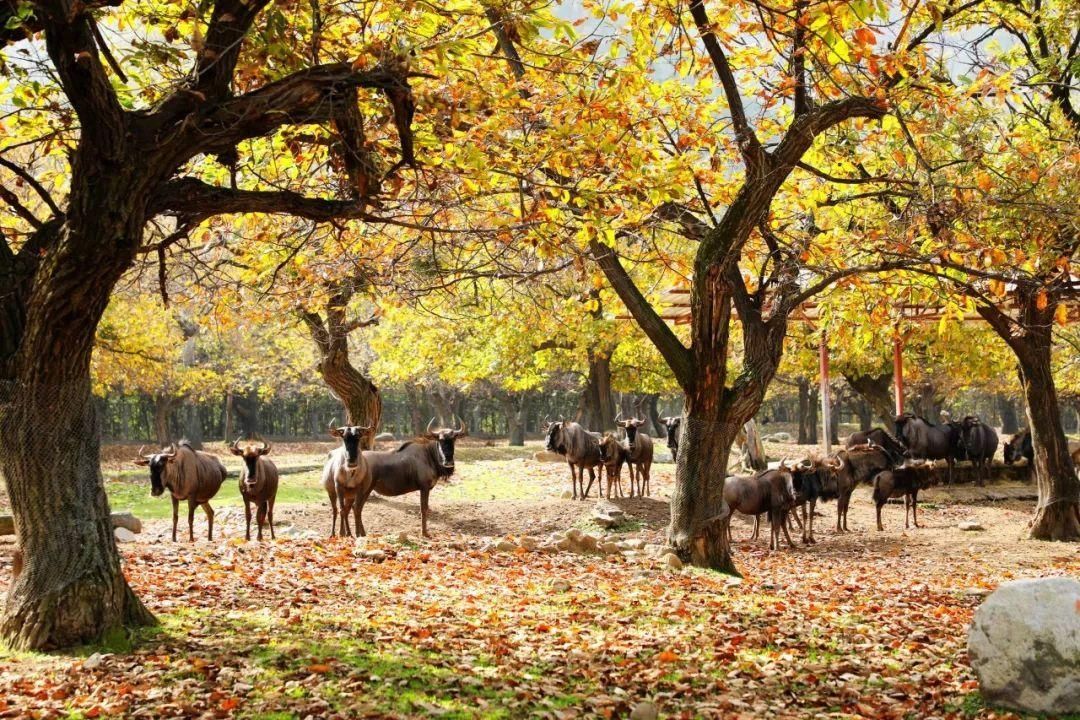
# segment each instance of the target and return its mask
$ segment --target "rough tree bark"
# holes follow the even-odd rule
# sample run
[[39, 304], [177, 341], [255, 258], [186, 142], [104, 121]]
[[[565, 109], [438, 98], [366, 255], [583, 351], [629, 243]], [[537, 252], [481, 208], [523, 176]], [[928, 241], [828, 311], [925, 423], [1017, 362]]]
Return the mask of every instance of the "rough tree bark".
[[851, 372], [844, 372], [843, 375], [850, 388], [868, 403], [877, 419], [887, 429], [892, 429], [895, 415], [895, 405], [891, 390], [892, 384], [892, 376], [890, 372], [874, 375]]
[[1001, 429], [1003, 434], [1012, 435], [1018, 432], [1019, 428], [1019, 422], [1018, 415], [1015, 404], [1010, 396], [1003, 393], [998, 393], [995, 397], [996, 406], [1001, 423]]
[[585, 384], [580, 395], [578, 413], [580, 423], [590, 430], [599, 432], [614, 429], [615, 407], [614, 398], [611, 387], [611, 360], [610, 351], [599, 348], [589, 348], [587, 352], [588, 364], [588, 371]]
[[529, 409], [529, 394], [522, 392], [517, 393], [501, 392], [499, 398], [506, 420], [508, 432], [508, 445], [521, 447], [525, 445], [526, 425]]
[[809, 415], [810, 393], [810, 384], [808, 379], [804, 377], [799, 377], [797, 381], [798, 393], [798, 421], [797, 444], [804, 445], [813, 442], [810, 438], [810, 419]]

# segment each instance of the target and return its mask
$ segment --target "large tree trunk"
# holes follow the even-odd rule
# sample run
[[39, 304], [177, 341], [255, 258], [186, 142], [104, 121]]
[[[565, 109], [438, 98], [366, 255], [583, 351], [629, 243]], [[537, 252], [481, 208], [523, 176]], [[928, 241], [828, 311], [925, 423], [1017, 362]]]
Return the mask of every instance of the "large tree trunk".
[[820, 397], [820, 390], [816, 384], [811, 387], [809, 394], [808, 431], [808, 443], [816, 445], [819, 441], [819, 430], [820, 424], [819, 419]]
[[260, 403], [257, 392], [253, 389], [244, 394], [233, 394], [233, 408], [237, 423], [237, 430], [240, 435], [247, 438], [253, 437], [261, 432], [260, 413]]
[[588, 353], [589, 368], [585, 386], [582, 391], [579, 403], [579, 421], [588, 429], [594, 431], [603, 431], [614, 428], [615, 405], [611, 387], [611, 357], [609, 352], [598, 349], [590, 349]]
[[178, 399], [167, 395], [157, 394], [154, 398], [154, 414], [153, 418], [155, 439], [159, 447], [165, 447], [174, 440], [170, 425], [170, 417]]
[[417, 384], [409, 383], [405, 388], [409, 406], [409, 414], [410, 430], [413, 435], [418, 437], [424, 434], [425, 426], [423, 409], [424, 395], [422, 389]]
[[508, 431], [508, 446], [524, 446], [525, 442], [526, 420], [528, 416], [528, 393], [510, 393], [504, 392], [500, 394], [500, 399], [506, 419]]
[[1012, 435], [1018, 432], [1019, 428], [1019, 422], [1016, 407], [1011, 397], [1003, 393], [998, 393], [995, 397], [996, 404], [1002, 427], [1001, 428], [1003, 434]]

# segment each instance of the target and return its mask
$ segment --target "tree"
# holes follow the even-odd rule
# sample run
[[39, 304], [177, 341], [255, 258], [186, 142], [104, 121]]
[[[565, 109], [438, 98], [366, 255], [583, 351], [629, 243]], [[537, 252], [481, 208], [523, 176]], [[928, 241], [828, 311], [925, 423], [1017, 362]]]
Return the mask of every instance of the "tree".
[[[205, 15], [188, 11], [174, 22], [198, 39], [190, 53], [169, 47], [170, 31], [136, 56], [144, 86], [133, 93], [117, 92], [126, 79], [95, 26], [123, 12], [102, 10], [97, 3], [39, 0], [26, 17], [11, 3], [0, 10], [5, 39], [43, 36], [49, 70], [40, 75], [56, 78], [64, 100], [47, 108], [54, 131], [3, 167], [20, 178], [33, 202], [8, 194], [5, 199], [21, 220], [21, 235], [0, 243], [0, 276], [4, 277], [0, 334], [0, 461], [11, 499], [24, 566], [9, 592], [0, 636], [17, 648], [57, 647], [88, 641], [117, 626], [153, 622], [150, 614], [129, 588], [121, 572], [100, 473], [98, 429], [91, 398], [90, 366], [95, 330], [118, 280], [142, 252], [157, 252], [160, 257], [206, 219], [229, 213], [272, 213], [294, 215], [321, 222], [376, 219], [372, 204], [385, 180], [415, 161], [412, 126], [414, 110], [408, 54], [373, 45], [358, 55], [350, 41], [357, 26], [353, 18], [316, 33], [321, 52], [298, 52], [272, 30], [247, 39], [268, 3], [217, 0]], [[282, 145], [258, 140], [276, 135], [284, 126], [321, 126], [332, 136], [344, 176], [343, 197], [309, 196], [298, 190], [238, 186], [235, 169], [240, 152], [281, 153]], [[49, 173], [65, 151], [70, 153], [70, 179], [64, 201], [57, 201], [34, 173]], [[170, 87], [155, 81], [163, 61], [183, 80]], [[374, 116], [391, 107], [393, 123], [364, 125], [364, 112]], [[372, 151], [372, 128], [387, 141], [396, 129], [396, 153], [385, 142]], [[137, 9], [124, 21], [151, 24], [159, 18]], [[175, 217], [174, 229], [159, 231], [154, 218]], [[393, 158], [378, 172], [372, 159], [382, 152]], [[367, 95], [374, 91], [385, 97], [385, 106]], [[232, 174], [228, 186], [214, 182]], [[156, 52], [157, 65], [145, 61]]]

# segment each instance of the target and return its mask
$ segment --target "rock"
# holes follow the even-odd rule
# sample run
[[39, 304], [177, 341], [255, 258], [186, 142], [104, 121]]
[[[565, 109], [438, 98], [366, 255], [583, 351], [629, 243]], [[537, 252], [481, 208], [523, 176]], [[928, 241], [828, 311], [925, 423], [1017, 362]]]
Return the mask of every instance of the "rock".
[[968, 638], [968, 652], [971, 664], [979, 680], [983, 697], [991, 704], [998, 704], [1021, 711], [1054, 715], [1080, 711], [1080, 581], [1072, 578], [1057, 577], [1016, 581], [1003, 583], [976, 609]]
[[790, 433], [784, 432], [778, 432], [769, 435], [763, 436], [762, 440], [767, 442], [788, 443], [792, 442], [792, 437]]
[[364, 550], [360, 555], [360, 556], [366, 559], [372, 560], [374, 562], [381, 562], [385, 560], [387, 556], [383, 550], [380, 549]]
[[643, 548], [646, 554], [652, 556], [659, 556], [668, 550], [667, 546], [659, 544], [647, 544], [643, 546]]
[[113, 512], [111, 515], [111, 520], [114, 527], [122, 527], [134, 533], [142, 533], [142, 524], [139, 518], [128, 512]]
[[502, 552], [511, 552], [517, 549], [517, 545], [507, 540], [503, 540], [498, 542], [495, 546], [495, 550]]
[[606, 542], [599, 545], [600, 552], [606, 555], [616, 554], [620, 552], [620, 549], [617, 544], [610, 542]]
[[116, 527], [114, 530], [114, 535], [118, 543], [119, 542], [135, 542], [137, 539], [135, 533], [124, 527]]
[[596, 537], [592, 535], [586, 534], [579, 539], [578, 544], [582, 551], [587, 552], [594, 552], [598, 550], [598, 541]]
[[409, 542], [410, 540], [408, 533], [403, 531], [397, 534], [395, 538], [398, 543], [404, 544]]
[[91, 670], [99, 668], [104, 663], [105, 655], [95, 652], [84, 660], [82, 664], [83, 669]]
[[530, 536], [522, 536], [519, 540], [518, 544], [522, 548], [529, 551], [535, 551], [539, 545], [538, 539]]
[[560, 496], [563, 499], [572, 499], [573, 496], [571, 491], [570, 490], [566, 490], [561, 493]]
[[976, 522], [970, 521], [966, 521], [958, 524], [958, 528], [963, 531], [984, 531], [985, 529], [982, 525]]
[[555, 546], [558, 550], [566, 552], [574, 550], [575, 544], [570, 538], [563, 538], [556, 543]]
[[616, 505], [607, 501], [599, 500], [595, 506], [593, 512], [597, 515], [606, 515], [615, 518], [622, 518], [625, 514], [623, 510]]
[[619, 524], [619, 520], [618, 519], [608, 515], [594, 514], [591, 519], [595, 523], [605, 528], [612, 528]]
[[395, 438], [393, 434], [388, 432], [378, 433], [374, 438], [374, 441], [378, 442], [389, 441], [393, 441]]
[[969, 597], [977, 597], [982, 598], [987, 596], [992, 592], [989, 589], [980, 587], [970, 587], [965, 590], [964, 594]]
[[558, 579], [553, 581], [551, 587], [553, 591], [558, 592], [564, 592], [569, 591], [571, 587], [570, 583], [566, 580], [562, 579]]
[[656, 720], [658, 717], [658, 710], [654, 703], [646, 700], [638, 703], [634, 706], [630, 714], [630, 720]]
[[583, 536], [583, 532], [577, 528], [571, 528], [565, 532], [565, 537], [574, 542], [579, 542]]
[[667, 567], [674, 570], [678, 570], [682, 568], [683, 564], [679, 557], [674, 553], [668, 553], [662, 557], [662, 560]]

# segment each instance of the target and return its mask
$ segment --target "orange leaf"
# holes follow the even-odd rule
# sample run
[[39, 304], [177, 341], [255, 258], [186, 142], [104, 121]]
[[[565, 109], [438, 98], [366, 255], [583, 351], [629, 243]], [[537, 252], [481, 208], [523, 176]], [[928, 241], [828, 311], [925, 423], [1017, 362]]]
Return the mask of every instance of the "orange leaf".
[[320, 674], [324, 674], [328, 673], [331, 669], [329, 665], [325, 664], [315, 664], [308, 666], [307, 670], [312, 673]]
[[664, 650], [655, 657], [658, 661], [667, 663], [676, 661], [680, 658], [675, 652], [668, 650]]
[[1039, 291], [1036, 297], [1036, 306], [1038, 310], [1045, 310], [1048, 305], [1048, 297], [1045, 291]]
[[[1055, 310], [1055, 322], [1064, 327], [1068, 321], [1068, 309], [1066, 305], [1060, 303]], [[1080, 613], [1080, 600], [1077, 601], [1078, 607], [1078, 613]]]

